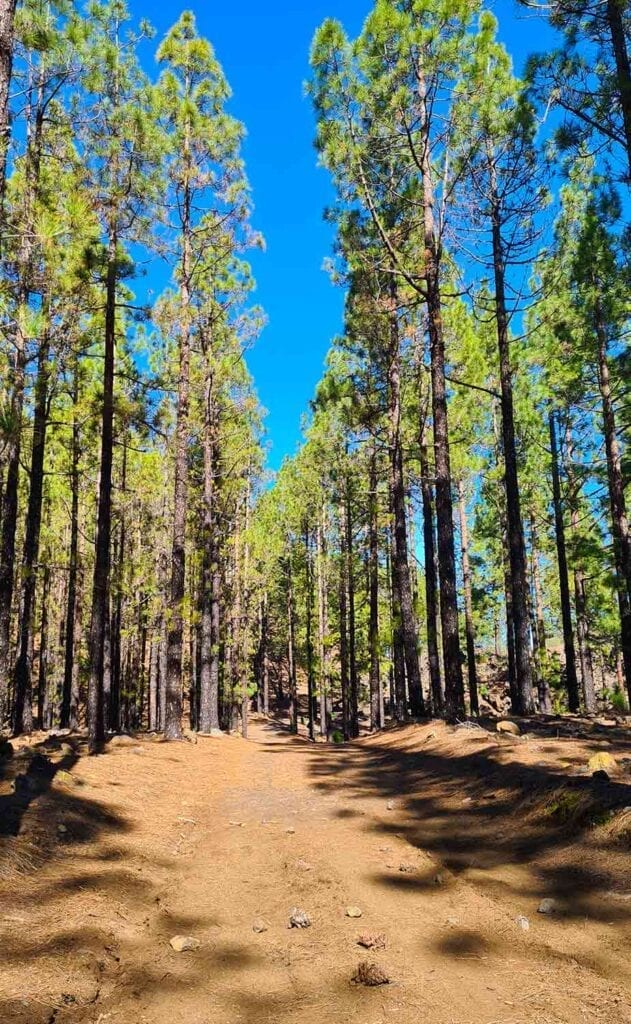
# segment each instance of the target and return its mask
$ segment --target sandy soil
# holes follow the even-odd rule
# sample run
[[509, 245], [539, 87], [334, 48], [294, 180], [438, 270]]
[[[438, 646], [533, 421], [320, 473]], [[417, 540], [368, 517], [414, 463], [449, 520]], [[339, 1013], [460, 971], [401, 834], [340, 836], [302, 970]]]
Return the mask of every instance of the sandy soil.
[[[452, 729], [438, 723], [400, 729], [344, 747], [310, 745], [272, 724], [256, 722], [249, 742], [230, 736], [171, 746], [144, 740], [89, 759], [78, 743], [48, 752], [54, 767], [40, 763], [38, 784], [16, 803], [12, 781], [34, 751], [10, 761], [0, 791], [0, 1020], [5, 1024], [220, 1024], [272, 1022], [484, 1024], [630, 1023], [631, 819], [630, 730], [597, 728], [578, 740], [568, 727], [540, 726], [528, 739], [504, 738], [483, 730]], [[592, 781], [583, 767], [595, 750], [615, 754], [620, 770], [608, 781]], [[361, 960], [375, 961], [389, 975], [390, 984], [370, 989], [350, 982]], [[386, 949], [366, 953], [355, 942], [363, 932], [385, 934]], [[192, 936], [202, 943], [196, 951], [174, 953], [168, 942], [174, 935]], [[307, 911], [313, 924], [305, 931], [286, 927], [293, 906]], [[556, 900], [554, 915], [536, 913], [544, 897]], [[362, 909], [361, 921], [345, 916], [350, 905]], [[269, 930], [253, 932], [256, 919], [263, 918]]]

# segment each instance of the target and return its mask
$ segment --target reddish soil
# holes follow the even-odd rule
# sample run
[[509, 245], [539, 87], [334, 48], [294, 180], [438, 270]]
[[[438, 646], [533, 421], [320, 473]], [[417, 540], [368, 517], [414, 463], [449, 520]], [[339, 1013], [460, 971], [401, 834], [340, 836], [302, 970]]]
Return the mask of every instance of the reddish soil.
[[[310, 745], [270, 723], [254, 722], [249, 742], [231, 736], [169, 746], [146, 739], [90, 759], [77, 739], [66, 749], [45, 748], [53, 763], [34, 762], [35, 784], [16, 801], [12, 779], [27, 768], [34, 745], [6, 764], [0, 790], [0, 1021], [4, 1024], [257, 1024], [264, 1022], [442, 1024], [548, 1024], [601, 1021], [607, 1024], [631, 1024], [630, 934], [631, 902], [631, 739], [629, 729], [539, 724], [526, 740], [435, 723], [399, 729], [346, 746]], [[597, 751], [610, 752], [619, 764], [607, 782], [584, 775], [587, 759]], [[370, 988], [351, 983], [361, 960], [373, 961], [389, 976], [391, 984]], [[358, 934], [384, 933], [387, 947], [367, 953], [356, 944]], [[199, 939], [200, 949], [176, 954], [168, 943], [177, 934]], [[303, 930], [286, 927], [293, 906], [307, 911], [313, 925]], [[536, 913], [542, 897], [555, 899], [554, 915]], [[361, 921], [345, 916], [349, 905], [362, 909]], [[263, 917], [269, 930], [255, 934], [252, 923]], [[515, 919], [528, 918], [527, 932]]]

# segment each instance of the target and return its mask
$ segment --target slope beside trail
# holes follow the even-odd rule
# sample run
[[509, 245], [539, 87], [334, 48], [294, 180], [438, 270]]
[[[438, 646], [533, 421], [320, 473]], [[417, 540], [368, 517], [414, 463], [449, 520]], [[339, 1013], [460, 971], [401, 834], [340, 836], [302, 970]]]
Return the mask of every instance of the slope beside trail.
[[[5, 1024], [260, 1024], [267, 1022], [398, 1024], [550, 1024], [601, 1021], [607, 1024], [631, 1024], [629, 833], [605, 809], [601, 825], [574, 823], [571, 837], [557, 820], [559, 795], [548, 780], [602, 746], [551, 739], [525, 744], [436, 725], [402, 729], [344, 747], [307, 744], [270, 723], [254, 722], [249, 741], [229, 736], [169, 745], [144, 740], [89, 759], [72, 743], [56, 754], [56, 777], [3, 830], [0, 887], [0, 1020]], [[371, 989], [351, 982], [361, 960], [378, 963], [391, 982]], [[366, 952], [355, 942], [360, 933], [385, 934], [386, 949]], [[177, 934], [199, 939], [200, 948], [177, 954], [168, 943]], [[630, 788], [624, 780], [609, 783], [607, 800], [619, 807]], [[313, 924], [304, 930], [287, 927], [293, 906], [308, 912]], [[570, 818], [594, 790], [591, 779], [568, 802]], [[555, 899], [555, 914], [536, 913], [542, 897]], [[349, 906], [363, 911], [360, 920], [345, 916]], [[254, 932], [256, 919], [263, 919], [268, 930]], [[0, 810], [10, 812], [6, 786]]]

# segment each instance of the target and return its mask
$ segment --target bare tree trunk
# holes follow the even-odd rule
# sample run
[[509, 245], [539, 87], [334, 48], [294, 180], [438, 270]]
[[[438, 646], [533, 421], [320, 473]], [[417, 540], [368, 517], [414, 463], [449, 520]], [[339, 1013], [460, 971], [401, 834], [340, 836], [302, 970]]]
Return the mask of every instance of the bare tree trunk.
[[623, 0], [607, 0], [606, 7], [606, 17], [611, 39], [617, 75], [617, 90], [622, 118], [629, 172], [631, 177], [631, 68], [627, 46], [623, 16], [626, 5]]
[[328, 735], [327, 722], [327, 699], [330, 689], [329, 650], [328, 648], [329, 636], [327, 589], [326, 542], [325, 537], [324, 507], [323, 507], [316, 535], [317, 545], [318, 601], [318, 634], [320, 673], [319, 700], [320, 705], [319, 709], [320, 735], [324, 737]]
[[356, 640], [355, 584], [353, 527], [351, 509], [350, 482], [347, 476], [345, 490], [345, 519], [346, 541], [348, 612], [349, 666], [349, 725], [351, 738], [356, 738], [359, 732], [358, 721], [358, 686]]
[[369, 675], [371, 710], [371, 730], [383, 729], [384, 723], [383, 692], [380, 665], [379, 618], [379, 554], [377, 453], [376, 444], [373, 437], [370, 458], [369, 485], [369, 642], [370, 661]]
[[577, 640], [584, 705], [587, 715], [594, 714], [597, 710], [592, 653], [589, 638], [589, 623], [587, 611], [587, 601], [585, 583], [585, 576], [578, 547], [580, 518], [579, 513], [579, 498], [580, 486], [577, 481], [573, 463], [573, 446], [569, 419], [566, 431], [566, 444], [565, 448], [567, 457], [566, 474], [569, 489], [570, 521], [572, 539], [575, 549], [573, 560], [574, 564], [573, 570]]
[[352, 738], [350, 689], [349, 656], [348, 637], [348, 582], [347, 577], [348, 569], [347, 533], [345, 523], [345, 502], [341, 500], [339, 510], [339, 533], [340, 537], [339, 580], [339, 617], [340, 639], [339, 647], [341, 691], [344, 740]]
[[601, 310], [598, 303], [596, 329], [598, 345], [598, 375], [601, 398], [607, 465], [610, 508], [616, 565], [621, 585], [618, 589], [621, 624], [621, 650], [628, 695], [631, 703], [631, 539], [626, 507], [620, 450], [617, 434], [615, 413], [611, 388], [607, 349], [607, 337]]
[[80, 432], [78, 407], [79, 399], [79, 361], [77, 356], [74, 361], [73, 369], [71, 466], [70, 471], [71, 501], [70, 542], [69, 554], [64, 661], [64, 671], [60, 720], [62, 728], [76, 727], [77, 722], [72, 720], [72, 700], [75, 656], [75, 642], [76, 630], [75, 617], [77, 601], [79, 519], [79, 486]]
[[501, 213], [493, 182], [493, 203], [491, 216], [495, 289], [495, 309], [500, 370], [503, 451], [505, 471], [506, 511], [507, 534], [512, 595], [512, 613], [514, 632], [516, 683], [514, 713], [519, 714], [532, 714], [534, 710], [532, 683], [532, 670], [529, 646], [529, 620], [527, 602], [527, 589], [528, 583], [523, 525], [522, 521], [515, 436], [512, 372], [510, 356], [508, 318], [506, 305], [504, 248], [501, 232]]
[[[0, 212], [4, 206], [7, 159], [11, 129], [10, 124], [9, 99], [13, 65], [14, 35], [14, 27], [15, 13], [17, 4], [16, 0], [0, 0]], [[0, 213], [0, 229], [3, 235], [4, 215]], [[4, 249], [3, 240], [0, 236], [0, 248]]]
[[471, 573], [469, 557], [469, 542], [465, 495], [463, 483], [459, 480], [457, 486], [458, 491], [462, 560], [467, 656], [468, 677], [471, 715], [479, 715], [478, 687], [475, 648], [475, 631], [474, 627]]
[[434, 536], [434, 512], [433, 489], [430, 475], [427, 448], [424, 442], [425, 418], [421, 430], [420, 456], [421, 462], [421, 484], [423, 515], [423, 528], [425, 575], [426, 614], [429, 668], [433, 710], [435, 715], [440, 716], [444, 713], [444, 692], [441, 675], [438, 636], [437, 569]]
[[109, 618], [112, 465], [113, 461], [113, 432], [117, 267], [117, 231], [112, 227], [108, 243], [105, 322], [105, 344], [102, 411], [101, 416], [101, 453], [99, 491], [92, 598], [92, 607], [89, 640], [89, 671], [87, 717], [90, 752], [95, 753], [104, 739], [105, 726], [104, 709], [104, 679], [106, 630]]
[[410, 579], [405, 490], [401, 433], [401, 357], [397, 308], [397, 289], [393, 279], [390, 298], [390, 348], [388, 357], [390, 474], [391, 501], [393, 516], [393, 587], [395, 614], [399, 621], [400, 638], [403, 648], [412, 716], [419, 717], [425, 713], [419, 666], [417, 630]]
[[293, 578], [290, 552], [287, 559], [287, 610], [288, 632], [288, 655], [289, 677], [290, 707], [290, 731], [294, 734], [298, 734], [298, 702], [296, 668], [295, 633]]
[[304, 534], [307, 584], [306, 589], [306, 645], [307, 667], [308, 701], [308, 731], [310, 740], [315, 742], [315, 723], [314, 706], [315, 684], [313, 638], [312, 632], [314, 601], [314, 579], [310, 533], [307, 525], [305, 523]]
[[[21, 610], [17, 660], [15, 668], [15, 692], [14, 729], [16, 733], [31, 733], [33, 724], [32, 709], [32, 672], [34, 616], [41, 527], [44, 477], [44, 465], [48, 411], [48, 393], [50, 340], [47, 327], [40, 346], [36, 381], [31, 458], [29, 495], [26, 518], [22, 568]], [[41, 717], [38, 724], [42, 727]]]
[[564, 517], [562, 501], [555, 413], [551, 411], [549, 415], [549, 422], [551, 449], [554, 515], [559, 577], [565, 657], [566, 681], [569, 709], [575, 714], [580, 708], [574, 641], [566, 547]]
[[552, 710], [552, 704], [549, 684], [546, 673], [547, 665], [547, 645], [539, 562], [538, 537], [534, 515], [531, 515], [531, 560], [533, 587], [535, 604], [534, 611], [533, 636], [536, 640], [536, 647], [537, 685], [539, 700], [539, 708], [542, 714], [550, 714]]
[[[429, 336], [430, 340], [432, 397], [436, 492], [436, 511], [438, 542], [438, 559], [440, 586], [440, 608], [445, 686], [445, 716], [451, 722], [463, 716], [465, 711], [458, 618], [454, 524], [445, 367], [445, 354], [440, 277], [440, 249], [436, 234], [434, 215], [434, 198], [428, 129], [429, 120], [426, 110], [424, 120], [423, 171], [425, 256], [425, 271]], [[426, 107], [425, 89], [423, 84], [423, 106]]]
[[206, 367], [203, 443], [204, 448], [203, 461], [203, 507], [202, 540], [203, 544], [201, 594], [201, 619], [200, 720], [199, 725], [201, 733], [212, 733], [220, 730], [219, 711], [219, 673], [218, 654], [219, 642], [217, 616], [218, 610], [217, 575], [219, 571], [218, 526], [216, 517], [218, 461], [217, 413], [214, 389], [213, 357], [209, 340], [205, 338], [205, 353]]
[[393, 529], [389, 530], [389, 561], [390, 597], [392, 632], [392, 713], [396, 721], [401, 722], [407, 720], [407, 705], [404, 650], [401, 628], [401, 619], [400, 602], [395, 581], [394, 556], [394, 538]]

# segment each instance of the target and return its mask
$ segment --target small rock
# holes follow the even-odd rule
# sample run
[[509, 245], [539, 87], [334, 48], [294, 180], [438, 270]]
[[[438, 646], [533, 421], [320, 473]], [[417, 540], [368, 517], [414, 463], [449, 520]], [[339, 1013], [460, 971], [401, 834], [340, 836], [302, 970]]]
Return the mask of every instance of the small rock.
[[296, 833], [296, 829], [292, 827], [290, 827], [285, 830], [286, 834], [291, 835], [297, 834]]
[[593, 772], [592, 777], [595, 781], [602, 782], [609, 782], [610, 778], [609, 774], [604, 769], [600, 769]]
[[444, 885], [445, 880], [443, 874], [439, 872], [435, 875], [433, 880], [435, 885], [440, 886]]
[[257, 918], [253, 923], [252, 928], [253, 932], [260, 934], [269, 931], [269, 926], [265, 920], [261, 918]]
[[177, 935], [170, 939], [169, 943], [173, 950], [177, 952], [181, 952], [197, 950], [202, 946], [201, 941], [191, 936], [187, 936]]
[[198, 741], [198, 734], [194, 730], [188, 729], [183, 730], [183, 735], [186, 740], [196, 745]]
[[77, 785], [77, 780], [68, 771], [61, 769], [55, 774], [54, 781], [55, 784], [63, 787], [73, 787]]
[[357, 936], [357, 944], [367, 949], [386, 949], [386, 938], [385, 933], [378, 933], [374, 934], [370, 933], [365, 933]]
[[74, 747], [67, 743], [62, 743], [59, 748], [60, 752], [64, 756], [74, 756], [75, 752]]
[[235, 827], [245, 827], [245, 823], [241, 821], [235, 820], [230, 820], [228, 825]]
[[386, 805], [386, 809], [390, 811], [395, 809], [395, 803], [393, 800], [389, 800]]
[[515, 920], [515, 922], [519, 928], [523, 931], [529, 931], [530, 927], [530, 923], [528, 918], [520, 914]]
[[521, 730], [517, 724], [508, 720], [502, 720], [497, 723], [496, 729], [498, 733], [502, 733], [512, 735], [517, 737], [521, 736]]
[[114, 747], [135, 746], [138, 742], [135, 738], [128, 734], [120, 734], [112, 737], [109, 741], [109, 746]]
[[362, 911], [359, 907], [355, 906], [350, 906], [346, 908], [345, 913], [347, 917], [352, 918], [358, 918], [362, 917]]
[[399, 866], [399, 872], [404, 873], [412, 874], [416, 872], [416, 866], [410, 863], [402, 862]]
[[377, 964], [367, 961], [362, 961], [359, 964], [356, 972], [352, 979], [353, 982], [369, 987], [373, 987], [388, 984], [390, 979], [383, 969]]
[[596, 719], [596, 724], [604, 728], [614, 728], [617, 724], [617, 720], [604, 717]]
[[311, 926], [312, 922], [308, 914], [303, 910], [295, 907], [291, 909], [288, 926], [290, 928], [307, 928]]
[[62, 823], [58, 823], [56, 827], [58, 833], [63, 835], [67, 833], [68, 829], [66, 825]]
[[461, 924], [459, 918], [452, 916], [451, 916], [447, 918], [446, 923], [451, 927], [457, 927]]
[[588, 760], [588, 767], [593, 775], [598, 771], [611, 772], [615, 772], [617, 765], [616, 759], [611, 754], [606, 751], [599, 751]]
[[554, 914], [557, 910], [557, 904], [555, 900], [551, 898], [544, 898], [540, 903], [538, 909], [538, 913], [545, 915], [550, 915]]
[[313, 866], [304, 860], [298, 859], [295, 864], [296, 869], [306, 872], [312, 870]]

